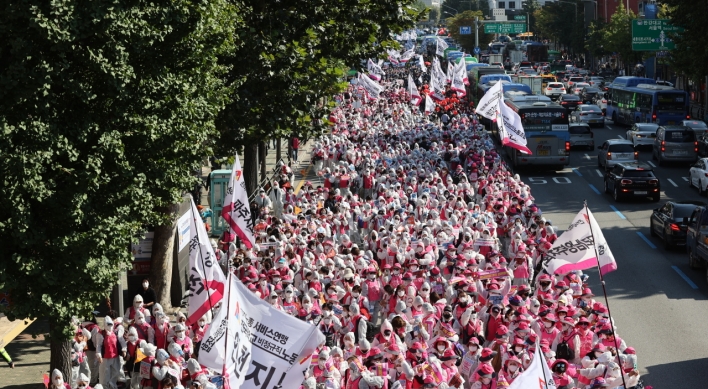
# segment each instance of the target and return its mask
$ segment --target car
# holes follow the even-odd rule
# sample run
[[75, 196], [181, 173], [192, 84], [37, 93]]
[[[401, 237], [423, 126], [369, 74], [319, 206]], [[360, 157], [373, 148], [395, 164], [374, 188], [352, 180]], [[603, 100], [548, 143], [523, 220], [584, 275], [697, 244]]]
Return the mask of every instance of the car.
[[616, 201], [631, 197], [650, 197], [655, 202], [660, 200], [660, 184], [659, 179], [655, 176], [651, 166], [642, 163], [631, 162], [629, 163], [618, 163], [609, 171], [604, 175], [604, 189], [605, 193], [610, 193]]
[[708, 126], [704, 121], [698, 120], [682, 120], [681, 125], [691, 128], [696, 133], [697, 137], [699, 137], [708, 133]]
[[597, 158], [598, 167], [602, 167], [606, 170], [610, 170], [616, 165], [620, 163], [629, 163], [638, 161], [638, 152], [635, 151], [632, 142], [622, 139], [609, 139], [596, 148], [599, 150]]
[[594, 143], [594, 135], [588, 123], [570, 123], [568, 129], [570, 136], [570, 147], [585, 147], [592, 151], [595, 148]]
[[596, 76], [591, 76], [588, 81], [589, 84], [593, 87], [597, 88], [601, 88], [602, 87], [604, 83], [604, 79], [602, 77]]
[[570, 122], [581, 123], [586, 123], [591, 126], [595, 125], [601, 127], [599, 128], [604, 128], [604, 117], [600, 108], [595, 105], [584, 104], [577, 106], [576, 111], [572, 112], [570, 118]]
[[603, 115], [606, 115], [607, 100], [606, 99], [604, 92], [602, 92], [596, 96], [594, 101], [593, 102], [593, 103], [601, 108]]
[[544, 95], [553, 98], [551, 99], [558, 98], [562, 95], [566, 94], [566, 92], [565, 88], [562, 83], [558, 82], [549, 82], [544, 90]]
[[690, 168], [689, 173], [689, 186], [694, 187], [698, 189], [700, 195], [705, 195], [708, 191], [708, 158], [701, 158], [696, 161]]
[[669, 201], [661, 207], [653, 210], [650, 220], [650, 234], [655, 237], [659, 237], [663, 240], [665, 249], [670, 249], [678, 245], [682, 246], [686, 244], [686, 240], [688, 224], [688, 220], [697, 206], [705, 206], [705, 203], [696, 201]]
[[571, 94], [572, 93], [580, 96], [582, 91], [585, 87], [589, 87], [589, 84], [585, 82], [575, 82], [570, 90]]
[[635, 123], [626, 133], [626, 139], [631, 141], [636, 149], [643, 146], [648, 146], [648, 148], [652, 148], [654, 140], [656, 136], [656, 130], [658, 129], [659, 125], [655, 123]]
[[560, 96], [560, 104], [564, 107], [569, 111], [573, 111], [581, 102], [580, 101], [580, 97], [576, 95], [570, 94], [565, 94]]
[[584, 77], [576, 76], [570, 76], [568, 80], [565, 86], [566, 86], [566, 90], [570, 91], [571, 89], [576, 83], [585, 81], [585, 79]]
[[597, 98], [597, 96], [602, 94], [602, 93], [599, 88], [591, 87], [586, 87], [581, 91], [580, 96], [583, 103], [584, 104], [594, 104], [594, 102]]
[[652, 158], [658, 161], [659, 166], [663, 165], [666, 161], [683, 162], [695, 162], [698, 157], [698, 143], [697, 138], [693, 130], [688, 127], [676, 125], [659, 126], [656, 132], [656, 136], [654, 140]]

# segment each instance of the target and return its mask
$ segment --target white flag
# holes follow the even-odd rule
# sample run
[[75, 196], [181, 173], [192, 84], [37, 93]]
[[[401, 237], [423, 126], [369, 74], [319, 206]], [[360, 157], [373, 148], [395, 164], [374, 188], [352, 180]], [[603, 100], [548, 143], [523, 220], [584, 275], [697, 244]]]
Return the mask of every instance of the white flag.
[[384, 73], [381, 67], [375, 63], [370, 59], [368, 59], [367, 64], [367, 69], [370, 78], [376, 81], [380, 81], [381, 77]]
[[549, 389], [555, 389], [556, 385], [551, 371], [546, 360], [541, 351], [541, 347], [537, 344], [535, 352], [531, 363], [528, 369], [521, 373], [508, 387], [508, 389], [528, 389], [532, 388]]
[[422, 55], [420, 55], [419, 57], [418, 55], [419, 61], [419, 65], [421, 68], [422, 72], [427, 72], [427, 68], [425, 64], [424, 59]]
[[[499, 116], [496, 123], [500, 130], [500, 137], [502, 141], [502, 145], [514, 148], [526, 154], [532, 154], [531, 150], [527, 148], [527, 141], [523, 127], [521, 118], [514, 110], [509, 107], [500, 99], [499, 106]], [[501, 81], [497, 83], [501, 85]]]
[[199, 358], [200, 364], [223, 373], [225, 380], [225, 388], [236, 389], [270, 389], [277, 387], [284, 389], [295, 389], [299, 388], [310, 365], [311, 357], [316, 348], [326, 340], [323, 334], [313, 325], [300, 320], [274, 308], [264, 300], [252, 293], [235, 277], [231, 277], [228, 301], [220, 309], [204, 337], [200, 347]]
[[359, 84], [363, 87], [366, 92], [368, 99], [378, 99], [380, 94], [384, 89], [383, 87], [374, 81], [368, 76], [360, 73], [359, 76]]
[[448, 48], [449, 47], [447, 43], [441, 38], [437, 36], [436, 55], [443, 57], [444, 53], [444, 50]]
[[422, 98], [410, 73], [409, 72], [408, 79], [408, 90], [411, 97], [411, 103], [417, 106], [421, 103], [422, 99]]
[[248, 200], [248, 196], [243, 176], [243, 172], [238, 155], [236, 155], [229, 182], [224, 199], [222, 211], [222, 216], [229, 226], [231, 232], [239, 237], [243, 243], [247, 248], [251, 248], [255, 242], [253, 231], [253, 221]]
[[425, 115], [433, 113], [435, 109], [435, 104], [433, 100], [431, 99], [430, 95], [426, 95], [425, 102]]
[[[546, 256], [547, 260], [546, 269], [550, 274], [566, 274], [572, 271], [588, 269], [599, 265], [600, 271], [603, 275], [617, 269], [617, 264], [611, 251], [598, 224], [589, 209], [585, 208], [579, 212], [566, 231], [556, 240]], [[597, 249], [598, 258], [594, 249]]]
[[412, 58], [415, 54], [415, 50], [412, 48], [408, 50], [401, 54], [400, 61], [402, 62], [406, 62]]
[[496, 120], [500, 110], [499, 106], [503, 103], [503, 90], [501, 81], [496, 83], [496, 84], [487, 90], [485, 94], [480, 100], [476, 108], [476, 113], [490, 120]]
[[432, 93], [430, 95], [434, 100], [438, 101], [442, 101], [445, 97], [445, 81], [446, 77], [444, 72], [443, 72], [438, 59], [434, 57], [430, 75], [430, 80], [429, 84], [431, 88]]
[[207, 233], [194, 201], [190, 199], [192, 216], [190, 225], [189, 256], [189, 288], [187, 326], [195, 323], [219, 302], [224, 296], [225, 277], [218, 263]]
[[461, 67], [458, 65], [453, 68], [453, 75], [451, 85], [451, 89], [458, 92], [458, 96], [465, 96], [466, 94], [465, 82], [467, 73], [464, 65]]
[[455, 67], [449, 60], [448, 63], [446, 77], [446, 81], [447, 83], [451, 83], [455, 71]]

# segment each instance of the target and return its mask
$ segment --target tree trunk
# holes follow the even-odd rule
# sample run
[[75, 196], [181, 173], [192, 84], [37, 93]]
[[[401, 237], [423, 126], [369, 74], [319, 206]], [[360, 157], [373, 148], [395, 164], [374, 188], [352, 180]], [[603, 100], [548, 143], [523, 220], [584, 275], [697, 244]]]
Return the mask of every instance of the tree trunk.
[[[171, 224], [157, 226], [154, 231], [153, 248], [151, 260], [150, 275], [150, 281], [156, 294], [157, 303], [161, 304], [164, 310], [171, 308], [171, 299], [172, 269], [174, 258], [174, 238], [176, 231], [176, 215], [179, 209], [179, 204], [174, 204], [161, 210], [164, 213], [170, 215]], [[195, 202], [200, 200], [195, 199]]]
[[276, 161], [279, 161], [282, 157], [282, 149], [281, 140], [279, 137], [276, 142]]
[[265, 141], [261, 141], [258, 143], [259, 151], [259, 160], [258, 160], [260, 164], [260, 175], [262, 179], [267, 177], [266, 158], [266, 145]]
[[66, 339], [54, 334], [61, 333], [61, 325], [55, 323], [50, 319], [50, 376], [51, 378], [51, 373], [54, 369], [58, 369], [63, 375], [65, 382], [71, 382], [71, 362], [70, 358], [71, 344], [71, 339]]
[[249, 196], [250, 196], [258, 191], [259, 175], [258, 166], [259, 156], [258, 143], [253, 142], [244, 146], [244, 160], [242, 166], [246, 186]]

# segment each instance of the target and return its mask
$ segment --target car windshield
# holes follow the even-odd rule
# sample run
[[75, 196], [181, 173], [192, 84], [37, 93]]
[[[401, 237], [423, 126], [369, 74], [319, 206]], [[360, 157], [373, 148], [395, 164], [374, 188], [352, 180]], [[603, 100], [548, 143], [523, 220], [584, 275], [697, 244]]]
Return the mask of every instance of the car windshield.
[[672, 131], [666, 131], [665, 137], [666, 141], [671, 142], [692, 142], [696, 141], [694, 132], [689, 130], [674, 130]]
[[694, 205], [675, 205], [674, 208], [674, 220], [681, 220], [686, 217], [690, 217], [693, 211], [695, 210], [696, 206]]
[[581, 107], [581, 111], [586, 112], [600, 112], [601, 110], [598, 106], [594, 105], [586, 105], [588, 106], [583, 106]]
[[649, 178], [653, 178], [654, 176], [652, 172], [653, 171], [643, 170], [626, 170], [623, 177]]
[[563, 87], [562, 84], [558, 83], [550, 83], [549, 86], [551, 88], [561, 88]]
[[570, 126], [569, 129], [569, 133], [572, 134], [587, 134], [591, 133], [589, 126]]
[[684, 125], [685, 125], [693, 129], [708, 129], [708, 124], [707, 126], [705, 122], [695, 121], [684, 121]]
[[562, 98], [562, 100], [569, 101], [577, 101], [581, 98], [579, 96], [575, 95], [564, 95]]
[[634, 148], [632, 144], [615, 144], [609, 146], [609, 150], [610, 152], [621, 153], [632, 153], [634, 152]]

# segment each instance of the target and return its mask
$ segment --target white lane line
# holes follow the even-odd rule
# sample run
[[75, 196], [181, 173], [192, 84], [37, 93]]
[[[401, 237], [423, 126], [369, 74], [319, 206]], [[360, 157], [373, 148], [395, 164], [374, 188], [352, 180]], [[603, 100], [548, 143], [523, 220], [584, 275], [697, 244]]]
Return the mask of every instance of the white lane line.
[[648, 164], [653, 167], [657, 167], [656, 166], [652, 161], [647, 161]]
[[673, 180], [669, 179], [667, 179], [674, 187], [678, 187], [678, 186]]
[[623, 136], [619, 135], [616, 136], [620, 139], [625, 139]]
[[604, 177], [603, 173], [598, 169], [595, 169], [596, 172], [599, 177]]
[[592, 158], [586, 153], [585, 153], [583, 158], [589, 160]]
[[689, 177], [682, 177], [683, 180], [687, 182], [689, 182]]

